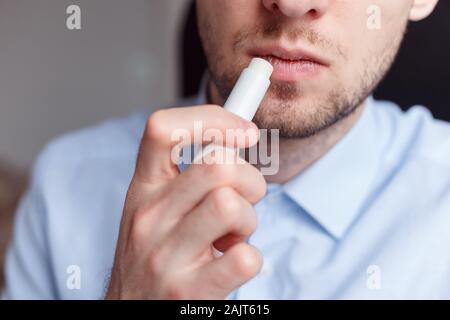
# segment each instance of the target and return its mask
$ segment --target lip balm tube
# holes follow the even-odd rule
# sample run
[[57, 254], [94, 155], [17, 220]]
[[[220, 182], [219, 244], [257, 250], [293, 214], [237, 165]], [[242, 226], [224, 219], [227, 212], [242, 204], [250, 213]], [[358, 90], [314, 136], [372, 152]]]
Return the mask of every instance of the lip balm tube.
[[[251, 121], [255, 115], [260, 105], [270, 86], [270, 78], [273, 72], [273, 66], [266, 60], [259, 58], [253, 58], [248, 67], [244, 69], [240, 76], [227, 100], [224, 105], [224, 109], [237, 115], [249, 121]], [[213, 144], [209, 144], [200, 151], [194, 158], [194, 163], [198, 163], [201, 159], [219, 148], [231, 150], [236, 153], [236, 150], [228, 147], [220, 146]]]
[[270, 85], [270, 77], [273, 72], [273, 66], [266, 60], [259, 58], [254, 58], [246, 69], [245, 68], [235, 85], [230, 95], [224, 105], [225, 109], [249, 121], [252, 120]]

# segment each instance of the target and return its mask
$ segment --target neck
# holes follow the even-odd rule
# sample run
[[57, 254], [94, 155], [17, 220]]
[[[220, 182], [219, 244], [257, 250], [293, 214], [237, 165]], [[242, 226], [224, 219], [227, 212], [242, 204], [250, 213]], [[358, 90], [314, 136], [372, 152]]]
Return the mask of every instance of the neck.
[[287, 182], [305, 170], [316, 162], [337, 144], [349, 131], [356, 123], [365, 109], [364, 103], [351, 114], [334, 125], [310, 137], [301, 139], [280, 139], [279, 150], [279, 169], [277, 174], [272, 176], [266, 176], [267, 183], [277, 183], [282, 184]]
[[[265, 176], [267, 182], [281, 184], [285, 183], [301, 173], [316, 162], [338, 143], [350, 130], [357, 122], [360, 118], [366, 105], [362, 104], [351, 114], [334, 125], [323, 130], [308, 138], [296, 139], [288, 139], [280, 138], [279, 147], [279, 169], [276, 175]], [[220, 97], [214, 85], [210, 81], [208, 96], [208, 100], [212, 103], [219, 105], [223, 105], [224, 101]]]

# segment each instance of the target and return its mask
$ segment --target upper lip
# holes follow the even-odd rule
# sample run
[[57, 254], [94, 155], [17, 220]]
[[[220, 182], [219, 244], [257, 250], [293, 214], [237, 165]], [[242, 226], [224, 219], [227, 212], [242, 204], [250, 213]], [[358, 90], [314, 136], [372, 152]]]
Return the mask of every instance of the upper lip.
[[324, 59], [315, 54], [310, 52], [305, 49], [301, 48], [289, 48], [276, 45], [268, 46], [256, 48], [250, 51], [251, 55], [259, 57], [263, 57], [272, 56], [284, 60], [292, 61], [301, 60], [306, 60], [314, 62], [320, 64], [324, 65], [328, 65], [328, 62]]

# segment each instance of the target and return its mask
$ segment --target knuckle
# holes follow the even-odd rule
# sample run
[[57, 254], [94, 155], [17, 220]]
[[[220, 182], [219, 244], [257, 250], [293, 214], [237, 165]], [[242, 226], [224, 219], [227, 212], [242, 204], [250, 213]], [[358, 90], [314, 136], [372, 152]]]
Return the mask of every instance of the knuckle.
[[162, 278], [167, 269], [166, 261], [167, 261], [166, 253], [165, 253], [163, 248], [159, 248], [150, 254], [147, 258], [147, 265], [149, 273], [150, 274], [157, 278]]
[[209, 110], [210, 112], [215, 114], [223, 119], [227, 121], [227, 125], [232, 127], [233, 128], [241, 128], [242, 126], [242, 120], [241, 118], [236, 116], [232, 113], [226, 112], [224, 108], [222, 106], [211, 104], [205, 106], [205, 108]]
[[166, 137], [166, 133], [165, 124], [164, 126], [167, 111], [163, 110], [159, 110], [155, 112], [147, 119], [145, 134], [148, 139], [157, 141], [162, 138]]
[[249, 235], [254, 233], [256, 231], [257, 227], [257, 218], [255, 210], [252, 208], [250, 211], [249, 217], [247, 222], [245, 226], [245, 230], [244, 233]]
[[236, 250], [235, 259], [234, 265], [236, 274], [241, 275], [244, 279], [250, 278], [258, 274], [261, 269], [263, 262], [262, 257], [259, 251], [255, 248], [251, 246], [242, 244], [237, 246]]
[[129, 230], [132, 242], [139, 244], [148, 245], [150, 231], [154, 229], [156, 223], [157, 223], [159, 215], [157, 214], [158, 210], [154, 205], [149, 205], [138, 208], [132, 215], [129, 221], [130, 225]]
[[228, 164], [215, 164], [210, 166], [210, 171], [211, 179], [214, 179], [215, 181], [219, 181], [223, 184], [229, 184], [235, 179], [237, 172], [237, 170], [236, 165]]
[[238, 221], [239, 223], [239, 212], [241, 208], [241, 204], [239, 199], [236, 193], [232, 188], [224, 187], [217, 190], [213, 192], [212, 200], [214, 209], [213, 211], [217, 218], [226, 226], [231, 227], [235, 226]]
[[267, 185], [266, 187], [265, 181], [264, 183], [256, 184], [255, 187], [254, 192], [255, 190], [255, 202], [257, 202], [264, 198], [266, 194], [267, 190]]
[[252, 184], [252, 192], [254, 193], [255, 199], [256, 197], [255, 202], [259, 201], [260, 200], [265, 196], [267, 189], [267, 183], [264, 177], [259, 170], [253, 167], [251, 169], [255, 171], [253, 177], [254, 175], [254, 180], [256, 182]]
[[132, 238], [132, 241], [135, 242], [139, 243], [146, 238], [146, 237], [148, 233], [148, 229], [146, 225], [147, 217], [148, 213], [144, 210], [143, 209], [139, 209], [139, 210], [135, 212], [131, 220], [131, 229], [130, 233]]

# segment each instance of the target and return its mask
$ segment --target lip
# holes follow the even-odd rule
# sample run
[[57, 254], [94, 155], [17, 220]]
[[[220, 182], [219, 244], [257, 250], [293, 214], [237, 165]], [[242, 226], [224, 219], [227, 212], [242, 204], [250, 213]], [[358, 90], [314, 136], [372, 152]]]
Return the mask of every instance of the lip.
[[293, 82], [314, 77], [318, 75], [323, 69], [329, 66], [328, 62], [320, 57], [301, 48], [289, 48], [278, 46], [270, 46], [253, 49], [248, 53], [253, 57], [259, 57], [267, 60], [275, 67], [271, 79], [280, 81]]

